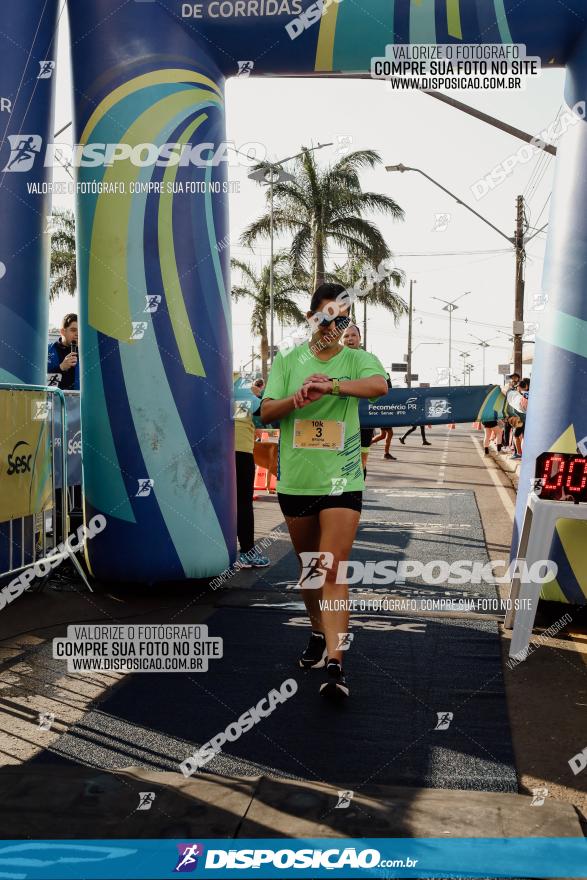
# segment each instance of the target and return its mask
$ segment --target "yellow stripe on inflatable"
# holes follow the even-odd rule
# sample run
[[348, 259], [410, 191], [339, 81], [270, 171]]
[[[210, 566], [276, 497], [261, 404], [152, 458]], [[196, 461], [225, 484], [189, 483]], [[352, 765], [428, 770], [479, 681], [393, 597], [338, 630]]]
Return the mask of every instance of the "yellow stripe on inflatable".
[[203, 75], [187, 69], [176, 69], [172, 68], [151, 72], [132, 79], [115, 89], [103, 99], [91, 116], [86, 125], [80, 139], [80, 144], [85, 144], [91, 132], [102, 118], [119, 102], [130, 94], [141, 89], [154, 85], [169, 83], [191, 82], [211, 88], [223, 102], [222, 92], [214, 81]]
[[333, 71], [333, 65], [334, 47], [338, 9], [338, 3], [332, 3], [328, 8], [321, 21], [320, 30], [318, 40], [315, 68], [316, 71]]
[[447, 0], [447, 26], [449, 35], [462, 40], [462, 33], [460, 11], [460, 0]]

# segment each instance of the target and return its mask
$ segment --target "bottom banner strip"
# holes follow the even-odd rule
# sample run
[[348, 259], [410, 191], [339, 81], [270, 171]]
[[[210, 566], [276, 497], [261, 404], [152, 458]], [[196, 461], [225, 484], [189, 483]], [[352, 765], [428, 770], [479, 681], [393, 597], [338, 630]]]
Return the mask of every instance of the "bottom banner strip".
[[404, 838], [392, 839], [226, 839], [193, 841], [157, 840], [13, 840], [0, 842], [0, 877], [15, 880], [124, 880], [157, 880], [183, 874], [201, 877], [307, 878], [404, 878], [460, 877], [465, 878], [510, 878], [587, 877], [587, 840], [570, 838], [423, 839]]

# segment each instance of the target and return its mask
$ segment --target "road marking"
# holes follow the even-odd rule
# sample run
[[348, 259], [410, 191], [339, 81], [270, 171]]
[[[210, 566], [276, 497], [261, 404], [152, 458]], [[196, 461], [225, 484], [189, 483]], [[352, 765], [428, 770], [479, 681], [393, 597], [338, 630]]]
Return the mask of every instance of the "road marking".
[[436, 483], [437, 486], [443, 485], [445, 480], [445, 475], [446, 467], [448, 456], [448, 443], [449, 445], [450, 432], [447, 432], [441, 457], [441, 462]]
[[500, 498], [512, 522], [515, 515], [515, 507], [508, 492], [497, 476], [497, 465], [490, 467], [488, 460], [493, 461], [490, 457], [484, 455], [480, 441], [475, 437], [471, 437], [480, 457], [484, 463], [491, 479], [496, 487]]

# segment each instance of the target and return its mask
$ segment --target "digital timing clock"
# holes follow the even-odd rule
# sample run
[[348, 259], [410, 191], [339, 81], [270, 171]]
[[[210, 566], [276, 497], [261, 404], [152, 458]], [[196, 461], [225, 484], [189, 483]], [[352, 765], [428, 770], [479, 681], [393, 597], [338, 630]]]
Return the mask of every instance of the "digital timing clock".
[[536, 460], [535, 483], [535, 491], [539, 498], [561, 501], [587, 502], [587, 458], [579, 454], [548, 452], [540, 455]]

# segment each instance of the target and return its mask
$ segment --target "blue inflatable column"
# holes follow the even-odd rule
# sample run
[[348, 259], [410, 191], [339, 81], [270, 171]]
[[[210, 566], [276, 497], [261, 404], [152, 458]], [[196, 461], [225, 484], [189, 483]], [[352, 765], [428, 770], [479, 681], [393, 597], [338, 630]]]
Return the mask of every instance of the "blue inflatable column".
[[99, 512], [107, 517], [107, 528], [86, 547], [90, 568], [99, 579], [150, 582], [210, 577], [220, 573], [234, 558], [236, 548], [231, 331], [227, 207], [226, 164], [213, 157], [225, 140], [223, 74], [181, 19], [154, 3], [121, 3], [117, 0], [70, 0], [77, 140], [79, 144], [78, 255], [81, 301], [82, 423], [86, 521]]
[[[558, 148], [555, 185], [550, 215], [550, 226], [542, 291], [548, 300], [539, 320], [516, 519], [517, 528], [514, 537], [514, 551], [534, 473], [536, 456], [546, 451], [576, 452], [578, 444], [587, 443], [587, 124], [585, 120], [587, 95], [587, 36], [583, 36], [569, 65], [565, 92], [566, 108], [560, 120], [567, 120], [568, 128]], [[543, 588], [543, 598], [578, 604], [587, 604], [587, 524], [560, 519], [551, 551], [544, 547], [544, 557], [553, 559], [559, 567], [557, 578]]]
[[55, 74], [57, 0], [2, 0], [2, 55], [0, 69], [0, 383], [45, 384], [47, 367], [48, 278], [50, 237], [47, 224], [51, 209], [51, 195], [47, 192], [52, 170], [46, 166], [47, 145], [53, 141], [53, 90]]

